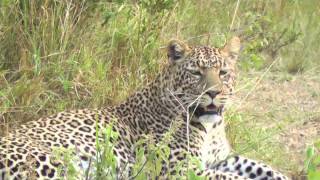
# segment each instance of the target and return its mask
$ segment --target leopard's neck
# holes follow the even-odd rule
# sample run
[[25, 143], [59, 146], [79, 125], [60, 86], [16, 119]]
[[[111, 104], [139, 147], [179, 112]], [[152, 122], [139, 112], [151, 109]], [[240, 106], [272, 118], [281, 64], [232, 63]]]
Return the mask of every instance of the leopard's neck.
[[230, 152], [231, 150], [229, 143], [226, 136], [224, 120], [222, 116], [219, 116], [222, 118], [215, 118], [211, 115], [205, 115], [203, 120], [202, 125], [205, 129], [201, 134], [203, 141], [200, 148], [201, 154], [201, 159], [202, 163], [206, 166], [209, 166], [215, 164], [224, 159], [225, 159]]
[[130, 96], [127, 100], [117, 106], [113, 108], [116, 114], [123, 119], [128, 123], [135, 128], [144, 130], [145, 133], [150, 133], [147, 131], [153, 130], [157, 131], [157, 127], [166, 125], [170, 126], [171, 121], [175, 119], [177, 115], [181, 114], [183, 112], [183, 108], [175, 98], [170, 90], [175, 86], [172, 82], [170, 74], [172, 70], [168, 68], [158, 75], [155, 80], [139, 91]]

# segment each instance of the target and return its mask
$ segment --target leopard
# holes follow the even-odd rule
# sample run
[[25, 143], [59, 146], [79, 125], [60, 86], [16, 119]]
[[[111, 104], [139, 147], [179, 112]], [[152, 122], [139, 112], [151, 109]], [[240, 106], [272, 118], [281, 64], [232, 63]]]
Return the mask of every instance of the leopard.
[[[258, 180], [288, 180], [290, 178], [268, 165], [260, 161], [254, 160], [234, 153], [232, 149], [226, 134], [226, 127], [222, 111], [224, 105], [215, 98], [212, 99], [204, 96], [205, 106], [201, 105], [192, 106], [191, 110], [189, 110], [191, 115], [177, 118], [181, 123], [180, 130], [179, 128], [173, 138], [179, 139], [180, 144], [187, 144], [189, 140], [190, 145], [189, 149], [191, 155], [198, 158], [204, 167], [222, 172], [227, 172], [239, 175], [241, 177]], [[177, 148], [173, 145], [172, 149], [179, 149], [174, 152], [176, 160], [183, 159], [185, 156], [185, 150], [188, 148]], [[188, 133], [189, 139], [181, 138], [181, 134], [186, 134], [186, 128], [190, 128]], [[175, 164], [173, 160], [172, 168]]]
[[[191, 167], [197, 175], [210, 179], [257, 179], [257, 177], [272, 179], [277, 172], [263, 165], [251, 166], [252, 170], [248, 172], [245, 160], [252, 164], [255, 161], [247, 160], [241, 157], [225, 158], [229, 153], [229, 147], [225, 141], [223, 134], [215, 128], [223, 126], [222, 120], [216, 121], [222, 117], [223, 108], [223, 102], [232, 94], [235, 77], [234, 69], [240, 52], [240, 41], [239, 37], [233, 37], [221, 48], [205, 46], [191, 46], [179, 40], [171, 40], [167, 46], [167, 63], [153, 80], [139, 90], [135, 92], [118, 105], [94, 109], [84, 109], [68, 110], [32, 121], [21, 125], [4, 136], [0, 138], [0, 179], [58, 179], [67, 174], [59, 172], [64, 163], [55, 159], [54, 148], [75, 148], [74, 154], [81, 160], [75, 163], [79, 169], [85, 170], [93, 159], [99, 155], [95, 143], [104, 141], [104, 135], [98, 131], [112, 124], [112, 130], [120, 134], [114, 143], [112, 151], [116, 158], [117, 170], [117, 179], [133, 179], [132, 168], [136, 162], [135, 145], [144, 135], [152, 135], [158, 143], [170, 129], [173, 122], [180, 122], [181, 127], [176, 130], [169, 144], [170, 152], [168, 159], [169, 165], [165, 162], [157, 179], [169, 179], [170, 175], [187, 172], [183, 168], [178, 173], [174, 167], [181, 160], [186, 159], [186, 154], [190, 152], [201, 160], [204, 167]], [[221, 105], [205, 102], [209, 100], [215, 101], [219, 98]], [[83, 174], [79, 173], [77, 179], [89, 179]], [[207, 124], [202, 122], [203, 117], [210, 115]], [[224, 142], [216, 146], [215, 137]], [[256, 178], [252, 177], [253, 170], [256, 170]], [[194, 112], [195, 116], [191, 119], [190, 112]], [[206, 130], [208, 124], [213, 128]], [[212, 148], [215, 152], [206, 151]]]

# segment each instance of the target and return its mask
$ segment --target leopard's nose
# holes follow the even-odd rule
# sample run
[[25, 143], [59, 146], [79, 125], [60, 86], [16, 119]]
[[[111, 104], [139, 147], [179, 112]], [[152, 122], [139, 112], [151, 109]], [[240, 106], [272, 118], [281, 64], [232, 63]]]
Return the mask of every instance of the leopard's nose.
[[212, 91], [207, 91], [206, 93], [209, 97], [214, 98], [219, 94], [222, 92], [220, 91], [216, 91], [210, 90]]

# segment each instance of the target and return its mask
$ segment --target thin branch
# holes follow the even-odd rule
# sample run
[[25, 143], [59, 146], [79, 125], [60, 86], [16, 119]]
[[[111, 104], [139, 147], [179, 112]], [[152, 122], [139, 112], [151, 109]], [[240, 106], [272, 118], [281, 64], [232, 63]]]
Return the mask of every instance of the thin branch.
[[86, 177], [85, 180], [89, 180], [89, 174], [91, 166], [92, 159], [90, 156], [89, 161], [89, 165], [86, 173]]
[[238, 0], [236, 6], [232, 20], [231, 24], [230, 25], [229, 32], [231, 32], [234, 22], [238, 9], [239, 8], [240, 0]]
[[139, 175], [145, 166], [148, 161], [148, 159], [147, 159], [139, 170], [136, 174], [137, 175], [132, 176], [134, 177], [129, 177], [129, 179], [133, 179]]

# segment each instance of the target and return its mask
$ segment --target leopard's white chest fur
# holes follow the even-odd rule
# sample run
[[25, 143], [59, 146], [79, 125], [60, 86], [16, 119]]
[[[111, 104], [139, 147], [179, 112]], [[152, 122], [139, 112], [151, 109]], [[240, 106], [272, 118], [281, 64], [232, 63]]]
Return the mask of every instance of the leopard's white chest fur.
[[226, 159], [229, 154], [231, 150], [229, 143], [226, 137], [225, 128], [224, 122], [222, 117], [217, 115], [204, 115], [200, 117], [199, 118], [199, 122], [205, 127], [206, 131], [201, 134], [203, 141], [202, 145], [200, 149], [201, 153], [201, 161], [204, 166], [204, 167], [213, 166], [222, 160]]

